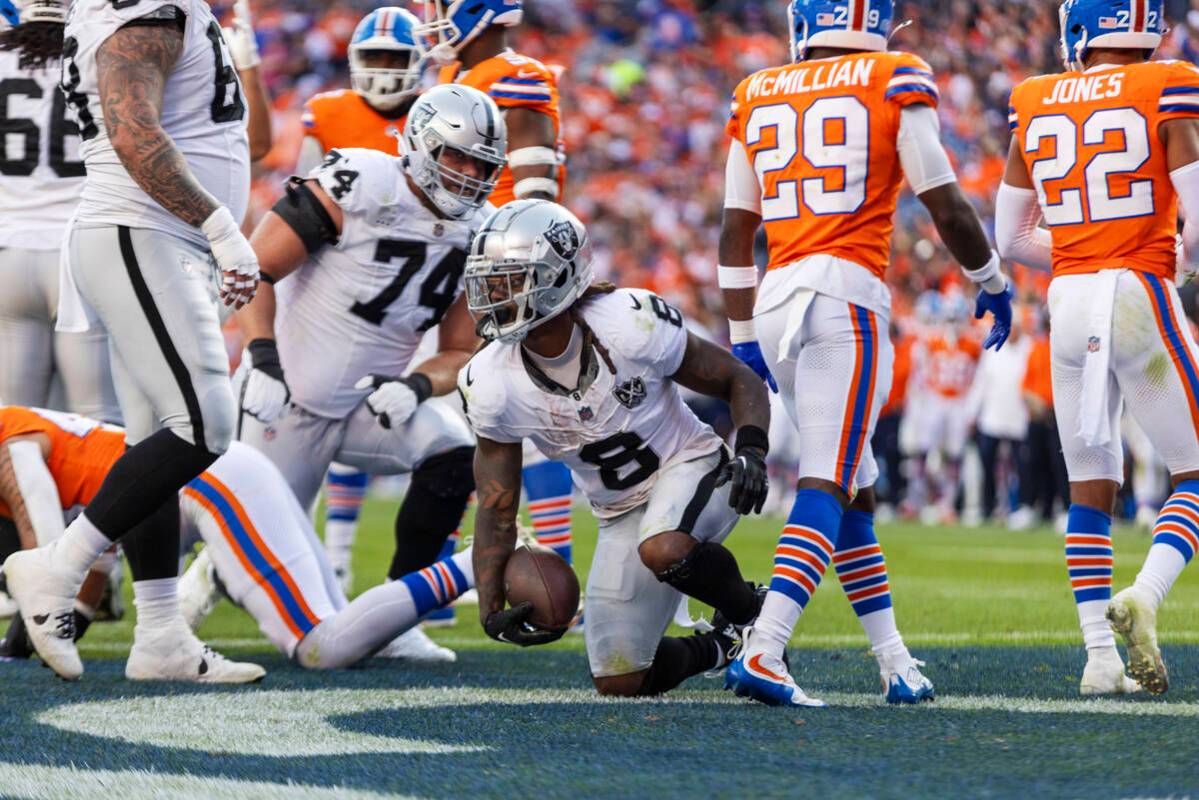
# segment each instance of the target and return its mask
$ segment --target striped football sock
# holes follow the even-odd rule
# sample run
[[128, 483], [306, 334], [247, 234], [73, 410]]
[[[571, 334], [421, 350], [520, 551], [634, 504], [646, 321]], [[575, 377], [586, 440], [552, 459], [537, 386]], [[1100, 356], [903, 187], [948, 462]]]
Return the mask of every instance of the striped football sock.
[[553, 550], [568, 562], [572, 564], [572, 536], [571, 525], [572, 479], [569, 468], [558, 462], [547, 461], [524, 468], [521, 479], [527, 496], [530, 515], [538, 543]]
[[802, 489], [798, 492], [775, 552], [774, 568], [767, 596], [755, 626], [752, 641], [766, 651], [780, 657], [803, 610], [815, 592], [831, 559], [835, 548], [843, 512], [840, 502], [832, 494], [814, 489]]
[[330, 469], [326, 483], [327, 507], [324, 535], [325, 549], [335, 569], [340, 569], [349, 565], [359, 517], [366, 494], [370, 478], [368, 474], [339, 465], [333, 465]]
[[893, 610], [885, 557], [875, 535], [873, 514], [850, 508], [842, 517], [833, 562], [840, 582], [871, 643], [876, 656], [907, 653], [897, 627]]
[[[460, 541], [461, 535], [460, 530], [455, 530], [446, 540], [438, 557], [439, 561], [451, 558], [454, 554]], [[433, 611], [426, 616], [426, 620], [433, 621], [447, 622], [454, 619], [456, 615], [454, 607], [450, 605], [446, 605]]]
[[1112, 518], [1102, 511], [1079, 504], [1072, 504], [1069, 509], [1065, 546], [1066, 562], [1086, 647], [1090, 649], [1115, 647], [1114, 635], [1105, 617], [1106, 606], [1111, 597], [1113, 554], [1110, 531]]
[[474, 586], [474, 575], [471, 560], [471, 547], [448, 558], [441, 559], [428, 567], [406, 575], [399, 579], [410, 590], [415, 606], [415, 612], [418, 617], [423, 617], [433, 610], [451, 603], [461, 594]]
[[1182, 481], [1170, 496], [1158, 516], [1154, 527], [1152, 544], [1142, 568], [1135, 581], [1135, 586], [1144, 591], [1160, 606], [1173, 584], [1199, 548], [1199, 480]]

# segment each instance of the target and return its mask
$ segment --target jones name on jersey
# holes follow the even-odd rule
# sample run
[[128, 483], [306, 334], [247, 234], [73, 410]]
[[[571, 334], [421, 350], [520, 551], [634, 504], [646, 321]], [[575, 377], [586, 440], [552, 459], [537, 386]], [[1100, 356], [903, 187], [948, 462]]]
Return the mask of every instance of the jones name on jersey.
[[149, 228], [177, 235], [208, 250], [208, 242], [199, 229], [183, 222], [150, 198], [127, 173], [109, 139], [99, 96], [99, 79], [96, 58], [101, 46], [118, 30], [135, 19], [150, 18], [163, 24], [178, 25], [184, 36], [183, 49], [165, 84], [160, 125], [174, 142], [198, 182], [239, 221], [245, 214], [249, 190], [249, 150], [242, 88], [220, 28], [205, 0], [74, 0], [64, 34], [62, 80], [68, 104], [72, 109], [83, 141], [81, 151], [87, 170], [87, 180], [82, 192], [78, 217], [81, 222]]
[[567, 464], [599, 517], [611, 518], [643, 504], [653, 487], [660, 469], [714, 453], [722, 446], [721, 439], [686, 406], [671, 376], [680, 368], [687, 346], [687, 332], [681, 313], [647, 290], [622, 289], [584, 302], [581, 316], [608, 352], [617, 372], [614, 376], [589, 341], [582, 350], [580, 385], [573, 391], [552, 383], [527, 359], [521, 345], [493, 342], [478, 353], [459, 374], [459, 386], [470, 422], [479, 436], [503, 443], [516, 443], [527, 437], [547, 457]]
[[280, 355], [294, 402], [309, 411], [332, 419], [347, 415], [371, 390], [354, 389], [354, 384], [367, 374], [403, 375], [425, 332], [437, 325], [462, 291], [462, 277], [470, 238], [492, 209], [489, 205], [460, 220], [443, 219], [429, 210], [411, 188], [399, 158], [372, 150], [351, 148], [330, 151], [323, 163], [309, 174], [344, 212], [339, 242], [321, 249], [278, 286], [280, 306], [276, 323]]

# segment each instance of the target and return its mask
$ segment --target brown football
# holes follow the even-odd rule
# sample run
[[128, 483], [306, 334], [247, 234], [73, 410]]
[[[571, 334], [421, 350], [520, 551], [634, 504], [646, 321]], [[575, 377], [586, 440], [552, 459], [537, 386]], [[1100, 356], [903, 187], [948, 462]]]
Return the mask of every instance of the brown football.
[[538, 545], [517, 547], [508, 561], [504, 574], [505, 594], [510, 605], [515, 606], [527, 601], [533, 605], [534, 610], [529, 621], [543, 629], [558, 630], [568, 627], [577, 612], [580, 595], [579, 582], [571, 566], [551, 549]]

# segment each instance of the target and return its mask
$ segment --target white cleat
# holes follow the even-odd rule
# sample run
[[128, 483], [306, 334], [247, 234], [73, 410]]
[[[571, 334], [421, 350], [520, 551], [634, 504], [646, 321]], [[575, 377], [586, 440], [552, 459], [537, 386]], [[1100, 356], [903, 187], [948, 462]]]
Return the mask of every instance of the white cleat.
[[1125, 675], [1124, 664], [1117, 650], [1113, 648], [1088, 653], [1088, 659], [1080, 683], [1080, 695], [1087, 696], [1122, 694], [1131, 694], [1141, 690], [1140, 684]]
[[151, 630], [135, 627], [134, 642], [126, 666], [126, 676], [129, 680], [179, 682], [210, 684], [242, 684], [256, 682], [265, 677], [266, 671], [257, 664], [232, 661], [214, 651], [196, 637], [181, 620]]
[[178, 589], [180, 608], [184, 619], [191, 630], [195, 632], [213, 611], [221, 598], [221, 592], [215, 576], [215, 569], [208, 550], [205, 546], [197, 555], [192, 563], [179, 580]]
[[421, 630], [419, 626], [415, 626], [396, 638], [377, 653], [376, 657], [403, 660], [418, 663], [451, 663], [457, 660], [456, 654], [453, 650], [438, 645]]
[[0, 591], [0, 619], [8, 619], [18, 614], [19, 608], [16, 603], [7, 593]]
[[914, 659], [904, 647], [903, 652], [890, 657], [882, 657], [878, 659], [885, 698], [887, 703], [895, 705], [920, 703], [935, 700], [935, 690], [930, 680], [922, 674], [919, 668], [925, 666], [924, 662]]
[[1151, 694], [1160, 695], [1168, 690], [1168, 674], [1158, 645], [1156, 631], [1156, 609], [1153, 603], [1136, 591], [1134, 587], [1129, 587], [1118, 593], [1108, 604], [1105, 614], [1113, 630], [1124, 639], [1128, 656], [1127, 674], [1136, 681]]
[[12, 553], [2, 567], [11, 596], [20, 608], [30, 641], [45, 664], [65, 680], [76, 680], [83, 674], [83, 666], [75, 644], [74, 604], [78, 586], [65, 574], [54, 567], [46, 547]]

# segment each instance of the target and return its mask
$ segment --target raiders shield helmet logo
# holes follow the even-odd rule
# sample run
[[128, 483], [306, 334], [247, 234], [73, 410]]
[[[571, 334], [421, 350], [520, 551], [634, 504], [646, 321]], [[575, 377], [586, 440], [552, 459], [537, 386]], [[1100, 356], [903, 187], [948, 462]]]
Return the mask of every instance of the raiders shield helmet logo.
[[556, 253], [565, 261], [572, 261], [577, 253], [580, 245], [577, 234], [572, 223], [563, 221], [552, 225], [546, 230], [544, 237]]
[[614, 395], [620, 403], [629, 409], [633, 409], [642, 403], [646, 396], [646, 389], [643, 381], [640, 377], [636, 377], [613, 388]]

